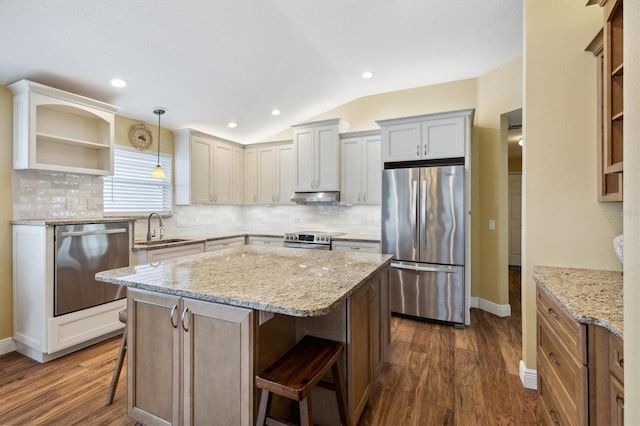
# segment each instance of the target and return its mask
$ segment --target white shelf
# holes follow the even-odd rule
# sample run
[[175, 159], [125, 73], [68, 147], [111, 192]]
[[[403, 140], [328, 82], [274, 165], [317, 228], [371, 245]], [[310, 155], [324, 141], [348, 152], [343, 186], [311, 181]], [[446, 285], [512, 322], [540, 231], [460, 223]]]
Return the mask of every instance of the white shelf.
[[13, 168], [53, 171], [97, 175], [109, 175], [113, 174], [114, 114], [118, 109], [110, 105], [25, 80], [21, 80], [9, 86], [14, 94], [14, 149]]

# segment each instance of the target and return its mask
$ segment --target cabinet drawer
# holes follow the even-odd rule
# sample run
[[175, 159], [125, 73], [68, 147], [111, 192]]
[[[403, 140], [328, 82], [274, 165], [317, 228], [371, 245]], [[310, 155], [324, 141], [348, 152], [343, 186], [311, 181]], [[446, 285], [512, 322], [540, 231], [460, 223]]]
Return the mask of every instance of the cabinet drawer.
[[612, 375], [616, 377], [621, 383], [624, 383], [623, 343], [621, 339], [610, 333], [609, 334], [609, 369]]
[[584, 372], [585, 368], [578, 360], [560, 341], [558, 337], [540, 312], [538, 312], [537, 331], [537, 356], [539, 360], [544, 358], [546, 360], [550, 370], [559, 378], [561, 384], [566, 390], [570, 398], [576, 401], [586, 400], [587, 390], [587, 378]]
[[537, 287], [537, 307], [539, 316], [544, 318], [555, 332], [561, 341], [577, 358], [581, 364], [586, 364], [586, 326], [577, 322], [572, 318], [543, 290]]
[[235, 237], [216, 240], [207, 240], [205, 244], [205, 252], [214, 251], [239, 246], [243, 246], [245, 242], [245, 237], [241, 236], [239, 237]]
[[547, 363], [543, 362], [538, 362], [538, 391], [539, 395], [538, 404], [538, 419], [541, 424], [552, 425], [554, 426], [558, 424], [566, 425], [577, 424], [574, 416], [572, 421], [568, 420], [571, 418], [564, 410], [570, 407], [563, 404], [556, 394], [551, 374], [546, 374], [542, 365]]
[[568, 395], [559, 378], [553, 372], [547, 359], [543, 358], [538, 360], [538, 391], [539, 395], [538, 416], [540, 423], [551, 425], [578, 425], [587, 423], [585, 417], [586, 410], [581, 411], [574, 400]]
[[614, 377], [612, 376], [610, 379], [610, 420], [609, 424], [613, 426], [624, 425], [624, 393], [623, 384]]

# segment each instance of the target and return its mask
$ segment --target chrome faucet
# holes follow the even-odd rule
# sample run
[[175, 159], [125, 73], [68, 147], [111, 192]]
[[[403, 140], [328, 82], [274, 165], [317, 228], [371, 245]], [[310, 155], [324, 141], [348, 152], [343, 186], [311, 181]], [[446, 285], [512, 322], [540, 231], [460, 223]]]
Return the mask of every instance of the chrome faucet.
[[163, 235], [163, 229], [164, 225], [161, 217], [159, 213], [155, 212], [152, 212], [148, 217], [148, 225], [146, 241], [151, 241], [152, 237], [155, 237], [155, 227], [152, 235], [151, 231], [150, 222], [153, 215], [155, 215], [158, 217], [160, 230], [160, 239], [162, 239]]

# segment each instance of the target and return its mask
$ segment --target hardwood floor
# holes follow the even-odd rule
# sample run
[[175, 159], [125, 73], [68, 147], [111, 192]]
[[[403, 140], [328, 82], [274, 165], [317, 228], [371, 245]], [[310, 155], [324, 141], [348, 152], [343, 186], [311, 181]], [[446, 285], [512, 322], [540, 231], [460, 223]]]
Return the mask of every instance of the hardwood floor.
[[374, 387], [370, 402], [364, 412], [360, 422], [360, 426], [377, 425], [519, 425], [536, 424], [536, 391], [524, 389], [519, 378], [518, 368], [521, 352], [520, 268], [511, 268], [509, 272], [512, 317], [501, 318], [477, 309], [471, 309], [471, 325], [462, 331], [449, 326], [416, 321], [397, 317], [392, 318], [392, 342], [390, 356], [379, 381]]
[[[363, 414], [359, 425], [518, 425], [535, 424], [536, 392], [522, 388], [518, 375], [518, 363], [521, 358], [520, 269], [511, 269], [509, 273], [512, 317], [499, 318], [480, 310], [472, 309], [472, 325], [462, 331], [448, 326], [392, 317], [392, 346], [380, 380], [374, 387], [370, 402]], [[126, 415], [126, 363], [123, 369], [113, 404], [104, 406], [119, 346], [119, 337], [107, 341], [45, 364], [39, 364], [15, 353], [0, 356], [0, 425], [44, 424], [49, 425], [85, 425], [102, 424], [135, 425]]]

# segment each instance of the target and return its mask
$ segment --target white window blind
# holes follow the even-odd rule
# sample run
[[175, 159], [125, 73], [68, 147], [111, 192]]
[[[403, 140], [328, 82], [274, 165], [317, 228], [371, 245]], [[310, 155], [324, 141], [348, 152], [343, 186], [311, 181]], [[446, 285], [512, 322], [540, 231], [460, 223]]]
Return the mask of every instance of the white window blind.
[[157, 153], [142, 151], [122, 146], [114, 146], [114, 175], [105, 177], [103, 181], [103, 201], [105, 214], [126, 213], [148, 213], [153, 212], [170, 213], [172, 206], [172, 155], [160, 153], [160, 163], [166, 175], [166, 179], [153, 179], [150, 175], [157, 163]]

